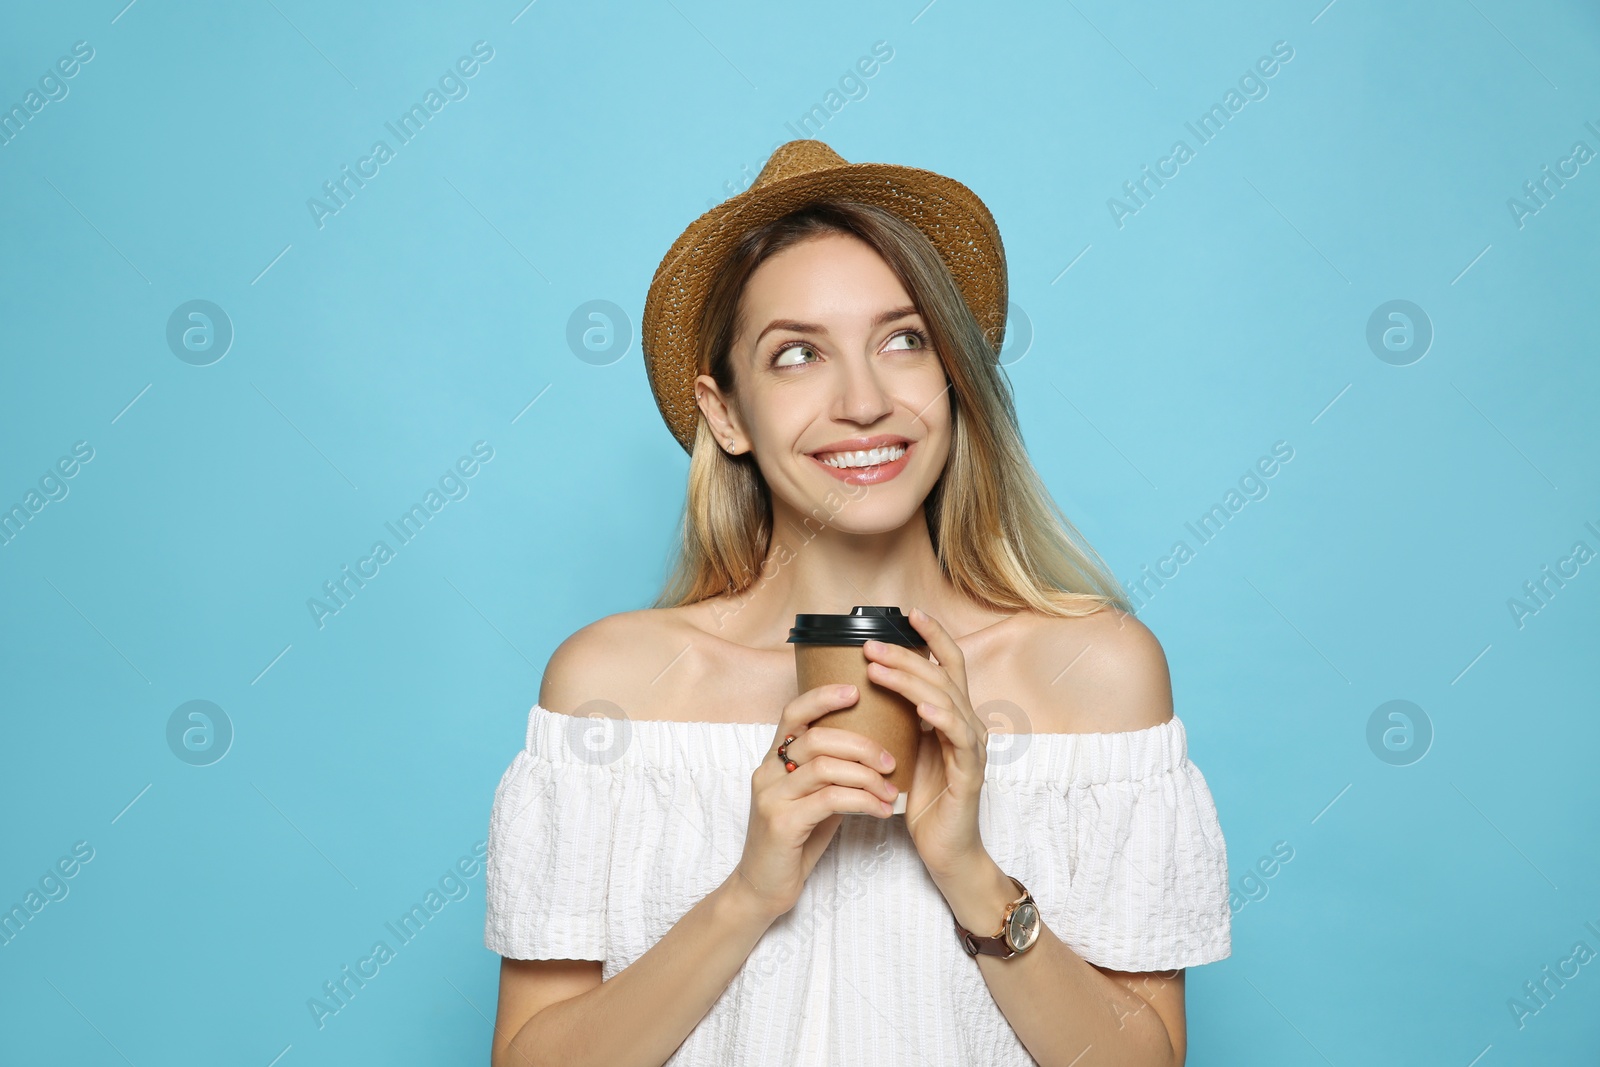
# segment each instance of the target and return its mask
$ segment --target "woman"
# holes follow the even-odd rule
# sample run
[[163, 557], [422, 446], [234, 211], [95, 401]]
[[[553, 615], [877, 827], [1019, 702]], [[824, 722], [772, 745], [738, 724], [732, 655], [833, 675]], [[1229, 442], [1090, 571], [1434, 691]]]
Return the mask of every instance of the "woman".
[[[1226, 854], [1212, 799], [1173, 714], [1165, 656], [1097, 558], [1055, 508], [1028, 461], [996, 354], [1007, 308], [1004, 253], [990, 214], [966, 186], [924, 170], [846, 162], [816, 140], [780, 146], [752, 187], [700, 218], [672, 247], [653, 280], [642, 323], [647, 367], [662, 416], [691, 457], [682, 556], [656, 607], [607, 617], [574, 633], [552, 655], [521, 751], [500, 781], [490, 827], [486, 945], [503, 956], [493, 1064], [1181, 1064], [1185, 1058], [1184, 969], [1230, 954]], [[858, 699], [853, 689], [825, 686], [798, 694], [788, 630], [797, 613], [847, 613], [854, 604], [905, 605], [932, 659], [899, 645], [866, 645], [870, 679], [915, 703], [925, 731], [901, 816], [881, 745], [852, 732], [807, 724]]]

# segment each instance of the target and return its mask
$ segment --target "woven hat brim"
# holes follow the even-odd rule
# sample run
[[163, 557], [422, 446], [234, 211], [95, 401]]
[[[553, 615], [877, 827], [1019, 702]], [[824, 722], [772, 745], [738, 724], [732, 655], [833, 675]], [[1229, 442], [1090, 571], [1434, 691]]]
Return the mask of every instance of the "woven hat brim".
[[891, 164], [859, 163], [797, 175], [752, 187], [703, 214], [676, 239], [655, 272], [646, 298], [641, 323], [641, 345], [653, 396], [671, 432], [686, 452], [692, 450], [699, 410], [694, 398], [700, 312], [713, 278], [744, 233], [816, 200], [834, 197], [858, 200], [893, 210], [922, 231], [939, 252], [967, 303], [996, 352], [1002, 344], [1008, 298], [1005, 253], [997, 225], [980, 198], [961, 182], [931, 171]]

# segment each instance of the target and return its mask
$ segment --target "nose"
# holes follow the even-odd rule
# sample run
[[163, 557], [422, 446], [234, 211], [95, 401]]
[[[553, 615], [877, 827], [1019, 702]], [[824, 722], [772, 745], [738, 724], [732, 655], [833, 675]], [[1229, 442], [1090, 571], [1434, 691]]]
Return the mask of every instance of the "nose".
[[894, 406], [893, 398], [884, 389], [870, 357], [843, 358], [836, 405], [836, 416], [842, 420], [869, 426], [891, 412]]

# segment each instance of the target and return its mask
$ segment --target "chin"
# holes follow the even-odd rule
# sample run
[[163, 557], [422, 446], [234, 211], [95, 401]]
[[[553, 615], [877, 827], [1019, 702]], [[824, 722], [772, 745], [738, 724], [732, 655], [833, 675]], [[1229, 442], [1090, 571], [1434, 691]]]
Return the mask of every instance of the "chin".
[[893, 532], [919, 516], [927, 494], [919, 491], [908, 482], [897, 480], [892, 488], [888, 485], [877, 486], [842, 484], [824, 489], [824, 496], [800, 510], [806, 524], [825, 522], [832, 530], [855, 535], [872, 535]]

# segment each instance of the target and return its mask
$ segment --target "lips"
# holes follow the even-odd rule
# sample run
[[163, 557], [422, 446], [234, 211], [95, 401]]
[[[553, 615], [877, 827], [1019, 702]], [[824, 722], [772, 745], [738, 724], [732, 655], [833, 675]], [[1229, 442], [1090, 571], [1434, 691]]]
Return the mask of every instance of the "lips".
[[891, 445], [906, 445], [910, 443], [908, 439], [896, 434], [876, 434], [878, 435], [848, 438], [837, 441], [813, 451], [812, 456], [823, 456], [831, 453], [845, 451], [863, 451]]
[[[879, 435], [871, 438], [860, 438], [831, 445], [826, 450], [809, 454], [808, 458], [824, 471], [839, 481], [851, 484], [878, 484], [891, 480], [904, 470], [916, 444], [896, 435]], [[828, 465], [822, 458], [846, 452], [870, 451], [874, 448], [888, 448], [899, 445], [904, 449], [897, 459], [870, 465], [844, 468]]]

